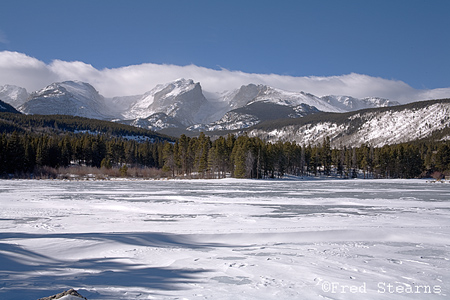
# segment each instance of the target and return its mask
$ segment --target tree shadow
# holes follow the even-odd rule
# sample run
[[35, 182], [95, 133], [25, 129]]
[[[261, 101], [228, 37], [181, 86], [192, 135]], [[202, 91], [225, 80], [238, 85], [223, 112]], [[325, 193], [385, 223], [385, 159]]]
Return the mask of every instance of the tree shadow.
[[[89, 287], [105, 288], [114, 287], [135, 290], [142, 288], [153, 290], [157, 293], [182, 289], [186, 289], [188, 284], [202, 283], [202, 275], [212, 270], [201, 269], [181, 269], [166, 267], [150, 267], [146, 265], [124, 262], [122, 257], [94, 258], [75, 260], [60, 260], [34, 252], [16, 244], [0, 242], [0, 299], [21, 300], [38, 298], [52, 295], [73, 287], [84, 287], [89, 294]], [[61, 243], [66, 239], [93, 240], [101, 242], [117, 242], [132, 246], [210, 250], [219, 247], [229, 247], [229, 245], [197, 242], [192, 236], [161, 233], [77, 233], [45, 234], [10, 233], [0, 233], [0, 240], [29, 239], [61, 239]], [[95, 294], [95, 299], [107, 299], [107, 296]], [[82, 293], [84, 297], [89, 297]]]

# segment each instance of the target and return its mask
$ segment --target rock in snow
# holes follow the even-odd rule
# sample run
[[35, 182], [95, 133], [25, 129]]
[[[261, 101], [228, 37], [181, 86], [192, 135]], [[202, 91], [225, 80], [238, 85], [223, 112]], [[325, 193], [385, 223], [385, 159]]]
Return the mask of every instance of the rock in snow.
[[70, 289], [68, 290], [63, 292], [55, 295], [38, 299], [39, 300], [54, 300], [58, 299], [63, 300], [78, 300], [83, 299], [87, 300], [87, 298], [86, 298], [81, 295], [75, 290], [74, 289]]

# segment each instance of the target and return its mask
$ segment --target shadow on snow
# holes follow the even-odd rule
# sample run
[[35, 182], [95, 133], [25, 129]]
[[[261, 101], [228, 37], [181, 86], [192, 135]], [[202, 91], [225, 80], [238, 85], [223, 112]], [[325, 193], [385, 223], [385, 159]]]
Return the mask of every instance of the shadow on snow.
[[[73, 287], [88, 289], [93, 286], [100, 288], [116, 287], [120, 288], [135, 287], [155, 290], [160, 292], [181, 289], [181, 285], [186, 284], [200, 283], [202, 274], [210, 271], [203, 269], [179, 269], [167, 267], [150, 267], [146, 265], [127, 263], [120, 260], [128, 257], [93, 258], [77, 260], [58, 260], [51, 257], [28, 250], [17, 244], [0, 242], [0, 298], [12, 300], [19, 299], [36, 299], [58, 293], [65, 289]], [[217, 247], [225, 247], [226, 245], [210, 243], [198, 243], [187, 235], [179, 235], [160, 233], [88, 233], [48, 234], [0, 233], [0, 240], [29, 239], [62, 239], [61, 243], [66, 239], [92, 240], [102, 242], [117, 242], [132, 246], [191, 249], [202, 249], [207, 250]], [[105, 298], [101, 295], [92, 294], [96, 299]], [[89, 298], [89, 291], [82, 292], [82, 294]]]

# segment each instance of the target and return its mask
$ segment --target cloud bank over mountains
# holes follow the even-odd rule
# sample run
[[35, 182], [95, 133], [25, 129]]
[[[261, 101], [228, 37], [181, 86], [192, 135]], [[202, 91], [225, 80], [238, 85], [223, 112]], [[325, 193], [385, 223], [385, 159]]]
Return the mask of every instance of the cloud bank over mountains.
[[234, 71], [224, 69], [218, 70], [191, 65], [183, 66], [146, 63], [116, 68], [97, 69], [91, 65], [80, 61], [69, 62], [60, 60], [55, 60], [48, 64], [22, 53], [6, 51], [1, 51], [0, 56], [0, 85], [10, 84], [24, 87], [30, 92], [40, 89], [51, 83], [69, 80], [78, 80], [90, 83], [103, 95], [107, 97], [143, 94], [159, 84], [166, 83], [181, 78], [188, 78], [201, 83], [203, 89], [208, 92], [220, 92], [238, 88], [242, 85], [253, 83], [262, 84], [289, 91], [302, 91], [319, 96], [330, 95], [346, 95], [360, 98], [367, 97], [380, 97], [405, 103], [420, 100], [450, 98], [450, 87], [430, 90], [423, 90], [415, 89], [402, 81], [385, 79], [366, 75], [352, 73], [347, 75], [324, 77], [297, 77], [273, 74], [257, 74]]

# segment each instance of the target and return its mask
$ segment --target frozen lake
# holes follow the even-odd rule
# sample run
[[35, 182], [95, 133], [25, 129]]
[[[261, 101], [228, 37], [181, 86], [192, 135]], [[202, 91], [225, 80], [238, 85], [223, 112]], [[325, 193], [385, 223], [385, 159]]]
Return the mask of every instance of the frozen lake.
[[161, 181], [88, 181], [84, 182], [44, 181], [0, 181], [0, 299], [33, 300], [74, 288], [89, 300], [98, 299], [449, 299], [450, 289], [450, 184], [433, 184], [420, 180], [347, 180], [275, 181], [226, 179], [222, 180]]

